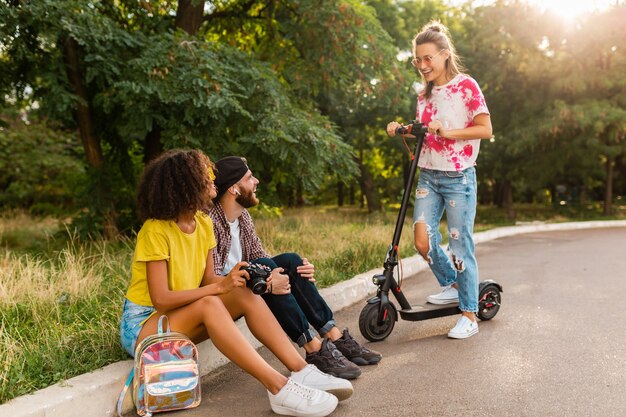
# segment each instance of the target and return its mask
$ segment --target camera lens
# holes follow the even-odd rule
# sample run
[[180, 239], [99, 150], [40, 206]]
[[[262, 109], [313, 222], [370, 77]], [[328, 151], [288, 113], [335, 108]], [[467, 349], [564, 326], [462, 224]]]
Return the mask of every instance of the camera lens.
[[266, 281], [261, 278], [260, 278], [253, 283], [251, 288], [253, 293], [259, 295], [265, 293], [267, 289], [267, 285]]

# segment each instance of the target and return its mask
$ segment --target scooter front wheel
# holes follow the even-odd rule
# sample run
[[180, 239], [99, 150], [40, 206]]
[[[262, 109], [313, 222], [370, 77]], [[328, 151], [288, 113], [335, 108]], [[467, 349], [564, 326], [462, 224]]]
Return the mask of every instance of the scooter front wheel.
[[390, 302], [383, 320], [382, 324], [378, 324], [378, 316], [380, 303], [367, 303], [359, 315], [359, 328], [363, 337], [370, 341], [374, 342], [383, 340], [388, 337], [391, 333], [397, 320], [397, 312], [395, 306]]
[[479, 296], [479, 305], [477, 315], [482, 321], [486, 321], [492, 319], [499, 311], [501, 304], [501, 292], [497, 285], [493, 284], [487, 284], [481, 290]]

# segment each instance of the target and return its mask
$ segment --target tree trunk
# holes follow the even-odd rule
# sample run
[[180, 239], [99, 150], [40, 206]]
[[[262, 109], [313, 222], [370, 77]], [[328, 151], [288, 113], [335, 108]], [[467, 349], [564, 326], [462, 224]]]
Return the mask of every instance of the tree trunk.
[[[175, 27], [183, 30], [192, 36], [196, 36], [203, 21], [204, 7], [204, 1], [192, 0], [179, 0], [175, 21]], [[144, 140], [144, 149], [143, 162], [147, 163], [163, 152], [164, 148], [161, 139], [161, 127], [155, 123], [151, 131], [146, 136]]]
[[353, 206], [355, 205], [355, 190], [354, 183], [351, 183], [349, 187], [349, 204]]
[[503, 208], [505, 209], [508, 220], [514, 220], [516, 216], [513, 203], [513, 190], [510, 181], [506, 180], [503, 185], [504, 185], [503, 192]]
[[494, 196], [495, 202], [497, 207], [505, 211], [508, 219], [513, 220], [515, 219], [516, 215], [513, 204], [513, 191], [511, 182], [508, 180], [504, 180], [502, 181], [497, 181], [494, 187]]
[[303, 207], [304, 205], [303, 187], [301, 183], [298, 183], [296, 187], [296, 206], [299, 207]]
[[64, 47], [66, 71], [71, 87], [76, 95], [79, 99], [77, 107], [74, 114], [78, 126], [81, 139], [89, 165], [94, 168], [99, 169], [103, 167], [104, 161], [100, 141], [95, 135], [93, 121], [89, 104], [89, 98], [86, 90], [82, 82], [82, 75], [80, 70], [78, 44], [73, 38], [67, 37], [64, 42]]
[[161, 141], [161, 128], [155, 124], [150, 132], [149, 131], [144, 140], [144, 149], [143, 162], [147, 164], [149, 162], [163, 152], [163, 145]]
[[175, 26], [182, 29], [190, 35], [196, 36], [203, 20], [204, 7], [205, 1], [195, 0], [178, 0], [177, 12], [175, 22]]
[[362, 191], [362, 195], [366, 198], [367, 204], [368, 212], [380, 211], [382, 208], [378, 194], [375, 188], [374, 180], [372, 175], [363, 163], [361, 158], [357, 158], [357, 162], [360, 169], [361, 174], [359, 178], [359, 183]]
[[606, 180], [604, 202], [604, 209], [603, 214], [607, 216], [612, 215], [612, 204], [613, 182], [613, 158], [607, 155], [607, 159], [605, 167], [606, 171]]
[[339, 181], [337, 185], [337, 195], [338, 207], [342, 207], [344, 204], [344, 186], [343, 182]]
[[504, 208], [503, 207], [502, 194], [502, 182], [498, 180], [497, 179], [494, 183], [492, 190], [492, 200], [495, 205], [500, 209]]
[[[90, 107], [90, 100], [84, 84], [80, 68], [79, 51], [79, 45], [74, 39], [68, 36], [63, 43], [65, 67], [70, 85], [74, 93], [79, 99], [74, 115], [76, 121], [88, 164], [97, 171], [104, 171], [104, 159], [100, 141], [94, 132], [94, 125]], [[117, 213], [107, 196], [110, 194], [102, 175], [97, 173], [96, 198], [100, 205], [98, 209], [103, 217], [103, 235], [108, 239], [116, 237], [119, 233], [117, 226]]]
[[288, 185], [283, 188], [287, 191], [285, 192], [287, 199], [286, 203], [288, 207], [295, 207], [294, 188]]

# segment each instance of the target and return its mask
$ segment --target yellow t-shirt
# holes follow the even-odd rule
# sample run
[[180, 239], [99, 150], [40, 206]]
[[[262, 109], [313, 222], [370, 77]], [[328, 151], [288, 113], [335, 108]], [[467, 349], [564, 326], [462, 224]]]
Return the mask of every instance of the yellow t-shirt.
[[194, 232], [189, 234], [182, 232], [174, 221], [148, 219], [143, 225], [138, 234], [133, 260], [131, 282], [125, 297], [131, 301], [142, 306], [154, 306], [149, 294], [146, 270], [146, 263], [150, 261], [167, 260], [168, 282], [169, 289], [173, 291], [199, 288], [205, 270], [208, 252], [216, 246], [216, 241], [212, 222], [209, 216], [199, 211], [195, 214], [196, 226]]

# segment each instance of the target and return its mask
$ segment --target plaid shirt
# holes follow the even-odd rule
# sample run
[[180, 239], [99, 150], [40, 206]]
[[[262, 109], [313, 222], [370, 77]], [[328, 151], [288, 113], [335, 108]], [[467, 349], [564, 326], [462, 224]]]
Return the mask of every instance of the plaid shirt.
[[[222, 275], [222, 270], [230, 252], [231, 242], [230, 228], [221, 204], [218, 201], [212, 208], [207, 211], [213, 222], [214, 226], [214, 231], [217, 242], [217, 247], [213, 250], [214, 270], [217, 275]], [[252, 219], [248, 211], [245, 208], [239, 218], [240, 238], [243, 260], [248, 262], [255, 259], [263, 257], [272, 257], [264, 249], [258, 236], [256, 233]]]

